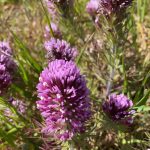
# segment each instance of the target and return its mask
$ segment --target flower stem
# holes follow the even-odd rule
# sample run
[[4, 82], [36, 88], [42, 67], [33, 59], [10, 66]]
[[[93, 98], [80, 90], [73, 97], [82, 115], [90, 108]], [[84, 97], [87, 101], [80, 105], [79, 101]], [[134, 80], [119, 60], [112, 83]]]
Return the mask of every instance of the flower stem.
[[106, 96], [108, 96], [109, 95], [113, 84], [112, 84], [115, 71], [114, 67], [111, 67], [110, 72], [109, 79], [107, 85]]
[[73, 141], [72, 141], [70, 142], [69, 143], [69, 150], [75, 150]]
[[[111, 65], [110, 74], [109, 72], [109, 77], [107, 85], [106, 93], [106, 97], [110, 94], [113, 83], [113, 79], [115, 72], [115, 59], [113, 62], [113, 65]], [[116, 47], [114, 43], [113, 46], [111, 50], [111, 54], [114, 55], [116, 52]], [[111, 60], [112, 56], [111, 58], [110, 56], [110, 62]]]

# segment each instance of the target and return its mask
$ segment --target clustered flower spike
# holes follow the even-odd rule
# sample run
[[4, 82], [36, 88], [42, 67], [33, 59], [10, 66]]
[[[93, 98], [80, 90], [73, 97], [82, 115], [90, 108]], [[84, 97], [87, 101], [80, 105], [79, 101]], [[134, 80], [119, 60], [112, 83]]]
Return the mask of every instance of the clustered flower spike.
[[12, 50], [11, 49], [8, 42], [0, 41], [0, 49], [1, 53], [8, 55], [12, 54]]
[[48, 67], [44, 69], [44, 70], [41, 74], [39, 79], [39, 83], [37, 86], [38, 96], [41, 100], [37, 101], [37, 108], [41, 111], [41, 115], [45, 118], [45, 126], [43, 130], [43, 132], [54, 137], [63, 141], [72, 139], [72, 138], [76, 133], [80, 133], [84, 131], [85, 129], [85, 122], [89, 119], [91, 111], [90, 110], [89, 91], [86, 86], [86, 82], [84, 78], [80, 73], [79, 69], [78, 69], [73, 61], [57, 60], [56, 60], [49, 63]]
[[0, 42], [0, 95], [5, 91], [11, 82], [12, 80], [12, 75], [14, 70], [16, 66], [16, 65], [12, 59], [11, 60], [12, 54], [12, 52], [8, 42]]
[[90, 0], [87, 4], [86, 8], [88, 13], [93, 17], [98, 13], [99, 5], [99, 0]]
[[131, 123], [133, 122], [132, 115], [134, 112], [135, 111], [129, 109], [133, 106], [133, 102], [126, 97], [126, 96], [122, 94], [118, 95], [114, 94], [111, 94], [109, 97], [108, 101], [105, 101], [103, 104], [103, 110], [108, 116], [108, 117], [114, 121], [127, 125], [133, 124]]
[[[51, 23], [51, 27], [55, 38], [61, 39], [62, 37], [61, 31], [60, 31], [58, 27], [55, 23]], [[45, 32], [44, 36], [46, 39], [50, 39], [51, 38], [50, 31], [50, 27], [47, 25], [45, 28]]]
[[120, 11], [125, 9], [130, 6], [133, 0], [100, 0], [99, 3], [100, 1], [99, 5], [99, 9], [100, 13], [105, 15], [109, 15], [114, 13], [115, 14], [119, 13]]
[[116, 15], [120, 14], [120, 12], [130, 6], [133, 0], [90, 0], [87, 4], [87, 12], [92, 16], [98, 14], [102, 14], [108, 16], [112, 14], [116, 14]]
[[6, 65], [1, 65], [0, 63], [0, 95], [4, 93], [3, 92], [7, 89], [11, 82], [11, 77], [5, 66]]
[[50, 60], [61, 59], [68, 61], [73, 60], [74, 60], [77, 54], [77, 50], [76, 48], [72, 48], [70, 45], [70, 44], [63, 40], [51, 38], [51, 40], [50, 41], [46, 41], [44, 45], [46, 50], [47, 50], [47, 55]]

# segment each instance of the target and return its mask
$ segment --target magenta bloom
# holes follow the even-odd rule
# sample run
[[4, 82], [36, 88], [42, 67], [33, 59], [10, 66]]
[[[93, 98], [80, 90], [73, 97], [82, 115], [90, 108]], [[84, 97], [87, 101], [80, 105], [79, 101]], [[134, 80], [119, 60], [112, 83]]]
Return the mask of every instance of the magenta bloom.
[[99, 0], [90, 0], [87, 4], [86, 9], [88, 13], [92, 16], [94, 16], [98, 13], [99, 5]]
[[120, 11], [126, 9], [130, 4], [131, 6], [131, 4], [133, 0], [100, 0], [99, 3], [99, 11], [101, 14], [108, 15], [112, 14], [116, 13], [114, 14], [120, 13]]
[[8, 42], [0, 42], [0, 95], [7, 89], [10, 84], [12, 80], [12, 73], [13, 75], [15, 68], [16, 70], [16, 65], [12, 59], [11, 56], [12, 58], [12, 52]]
[[74, 60], [77, 54], [77, 52], [76, 48], [72, 48], [69, 43], [65, 42], [67, 41], [52, 38], [51, 39], [50, 41], [46, 41], [44, 45], [46, 50], [47, 50], [48, 54], [47, 55], [50, 60], [61, 59], [68, 60], [66, 61], [73, 60]]
[[10, 74], [7, 70], [5, 66], [6, 65], [1, 65], [0, 63], [0, 94], [1, 96], [6, 89], [7, 89], [11, 82], [11, 78], [12, 79]]
[[[58, 27], [55, 23], [51, 23], [51, 27], [53, 31], [55, 39], [56, 38], [61, 39], [62, 37], [62, 36], [61, 32]], [[45, 27], [45, 29], [46, 31], [44, 35], [46, 39], [50, 39], [51, 37], [50, 33], [50, 29], [48, 25]]]
[[133, 102], [126, 97], [126, 96], [122, 94], [118, 95], [114, 94], [111, 94], [109, 97], [108, 101], [105, 101], [103, 104], [103, 110], [108, 116], [108, 117], [114, 121], [115, 121], [125, 124], [129, 125], [133, 122], [132, 115], [135, 112], [132, 110], [128, 110], [133, 106]]
[[8, 72], [12, 73], [16, 68], [16, 65], [13, 59], [12, 58], [12, 51], [10, 47], [8, 42], [0, 42], [0, 63], [1, 65], [5, 65], [6, 68]]
[[121, 15], [122, 12], [123, 14], [122, 10], [124, 10], [131, 5], [131, 4], [133, 0], [90, 0], [87, 4], [86, 8], [88, 13], [92, 16], [96, 17], [97, 14], [101, 14], [107, 16], [111, 15], [112, 14]]
[[39, 79], [39, 83], [37, 86], [38, 96], [41, 100], [37, 101], [37, 107], [41, 112], [42, 115], [45, 119], [45, 128], [42, 130], [47, 134], [53, 136], [58, 139], [63, 140], [69, 140], [76, 134], [84, 131], [85, 129], [85, 124], [86, 122], [89, 118], [91, 113], [90, 108], [89, 91], [86, 86], [86, 82], [84, 78], [80, 73], [79, 69], [76, 67], [75, 63], [71, 61], [60, 60], [56, 60], [49, 63], [48, 67], [44, 69], [44, 70], [41, 74]]
[[6, 54], [4, 55], [10, 56], [11, 53], [12, 55], [12, 51], [10, 47], [8, 42], [0, 41], [0, 54]]

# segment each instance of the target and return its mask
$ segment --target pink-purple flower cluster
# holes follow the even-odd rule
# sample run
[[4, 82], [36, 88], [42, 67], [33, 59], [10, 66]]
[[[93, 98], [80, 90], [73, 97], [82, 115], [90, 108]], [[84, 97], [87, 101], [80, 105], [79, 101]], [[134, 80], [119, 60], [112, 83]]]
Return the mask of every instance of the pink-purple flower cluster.
[[52, 37], [50, 41], [46, 41], [44, 45], [46, 50], [47, 50], [47, 56], [50, 60], [61, 59], [68, 61], [70, 60], [74, 60], [77, 54], [77, 52], [76, 48], [71, 47], [70, 44], [63, 40], [53, 38]]
[[114, 121], [127, 125], [133, 124], [131, 123], [133, 122], [132, 115], [134, 112], [133, 110], [129, 110], [132, 108], [133, 104], [133, 102], [126, 97], [126, 96], [122, 94], [118, 95], [114, 94], [111, 94], [109, 97], [108, 101], [105, 101], [103, 104], [103, 110], [108, 116], [108, 117]]
[[92, 16], [98, 14], [102, 14], [108, 16], [112, 14], [116, 14], [117, 15], [123, 10], [130, 6], [133, 0], [90, 0], [87, 4], [87, 12]]
[[130, 6], [133, 0], [100, 0], [99, 6], [99, 10], [101, 14], [109, 15], [114, 13], [115, 14], [119, 13], [120, 11], [125, 9]]
[[97, 15], [99, 7], [99, 0], [90, 0], [87, 4], [86, 8], [88, 13], [93, 17]]
[[12, 81], [12, 76], [13, 72], [16, 67], [16, 65], [14, 61], [13, 61], [11, 57], [12, 57], [12, 52], [8, 42], [0, 42], [0, 95], [4, 93], [4, 92], [8, 87]]
[[86, 86], [86, 82], [83, 76], [81, 75], [79, 70], [73, 61], [57, 60], [56, 60], [49, 63], [48, 67], [44, 69], [44, 70], [41, 74], [39, 79], [39, 83], [37, 86], [38, 96], [41, 100], [37, 101], [37, 107], [41, 112], [42, 115], [45, 119], [45, 126], [43, 130], [43, 132], [54, 137], [63, 141], [72, 139], [72, 138], [75, 134], [83, 132], [85, 129], [85, 124], [86, 122], [89, 118], [91, 113], [90, 108], [89, 91]]
[[9, 72], [7, 70], [5, 66], [6, 65], [1, 65], [0, 63], [0, 95], [2, 95], [6, 89], [7, 89], [11, 82], [11, 76]]

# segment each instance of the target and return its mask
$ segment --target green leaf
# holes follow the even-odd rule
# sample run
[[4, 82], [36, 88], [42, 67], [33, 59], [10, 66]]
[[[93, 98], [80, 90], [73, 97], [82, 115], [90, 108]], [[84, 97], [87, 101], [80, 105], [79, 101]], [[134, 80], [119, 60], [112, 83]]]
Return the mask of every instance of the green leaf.
[[145, 105], [150, 95], [150, 90], [148, 90], [144, 97], [138, 102], [137, 102], [136, 106], [138, 106]]
[[86, 49], [89, 42], [93, 37], [95, 33], [92, 33], [87, 40], [87, 41], [84, 46], [82, 50], [80, 52], [78, 57], [76, 61], [77, 64], [79, 64], [84, 53], [84, 52]]
[[135, 97], [133, 101], [135, 103], [139, 101], [139, 98], [140, 100], [142, 96], [143, 98], [144, 91], [144, 87], [145, 85], [148, 81], [150, 77], [150, 71], [149, 71], [146, 76], [143, 80], [141, 87], [138, 89], [135, 95]]
[[16, 36], [18, 35], [15, 35], [12, 31], [13, 37], [14, 35], [15, 42], [18, 47], [20, 50], [19, 55], [23, 58], [21, 59], [26, 61], [25, 62], [29, 63], [30, 67], [34, 69], [36, 71], [34, 72], [40, 73], [42, 69], [42, 68], [39, 64], [35, 59], [35, 58], [32, 57], [30, 53], [31, 53], [27, 46]]
[[6, 141], [7, 142], [9, 142], [7, 143], [13, 147], [16, 147], [14, 142], [14, 138], [15, 138], [13, 134], [13, 136], [11, 135], [7, 135], [7, 132], [3, 131], [1, 127], [0, 130], [0, 137]]
[[150, 106], [147, 106], [143, 105], [138, 107], [133, 107], [134, 110], [135, 108], [137, 112], [143, 112], [150, 111]]

